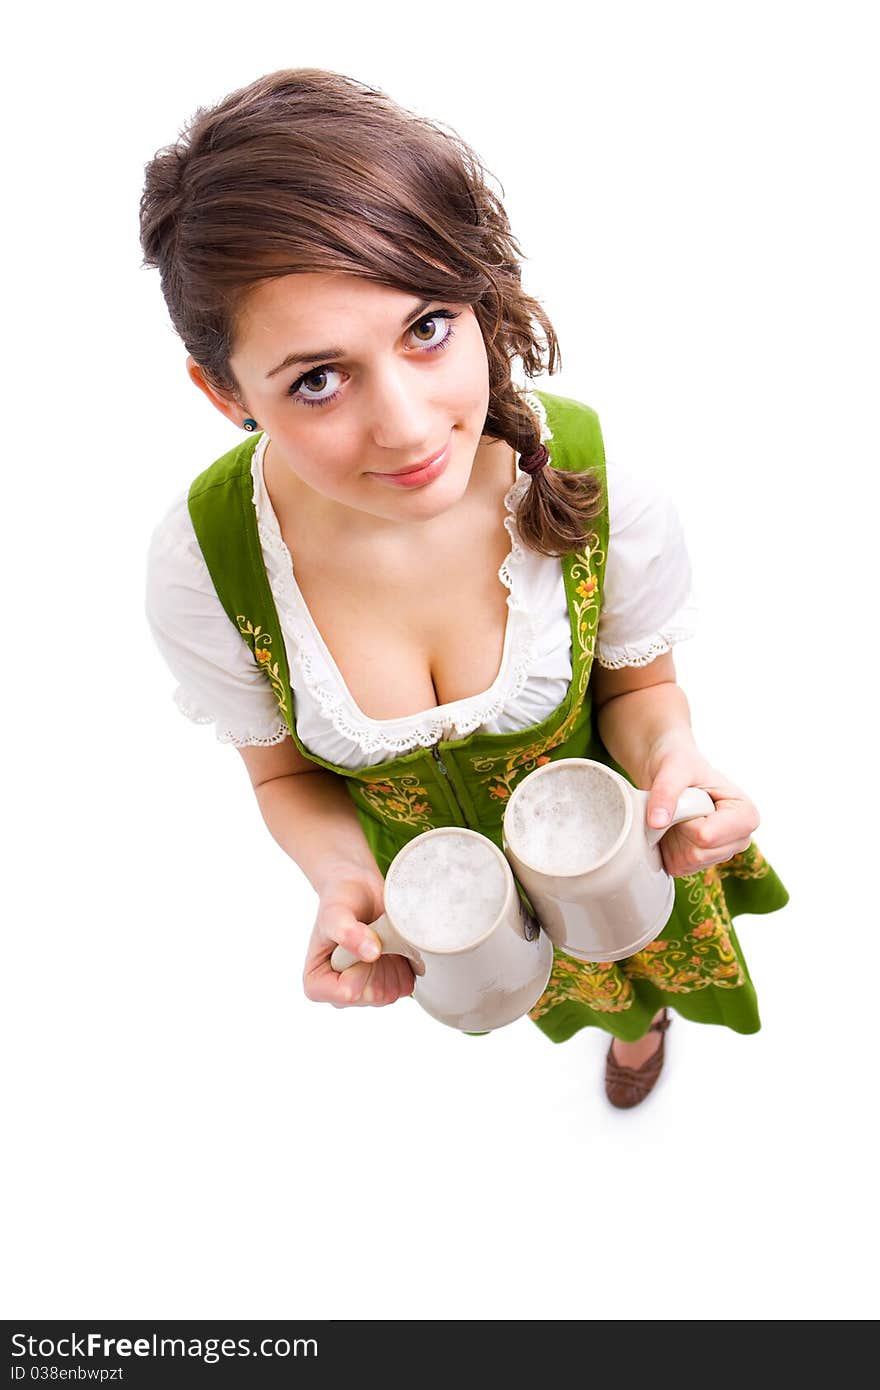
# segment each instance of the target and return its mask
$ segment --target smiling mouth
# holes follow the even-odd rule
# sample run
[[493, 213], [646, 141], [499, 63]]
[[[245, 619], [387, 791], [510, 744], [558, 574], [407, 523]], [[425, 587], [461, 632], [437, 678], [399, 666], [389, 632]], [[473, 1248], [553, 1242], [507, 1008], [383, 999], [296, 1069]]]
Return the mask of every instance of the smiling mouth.
[[438, 460], [445, 452], [449, 442], [445, 445], [439, 450], [419, 463], [407, 466], [399, 470], [384, 473], [383, 476], [390, 476], [394, 477], [401, 476], [423, 470]]

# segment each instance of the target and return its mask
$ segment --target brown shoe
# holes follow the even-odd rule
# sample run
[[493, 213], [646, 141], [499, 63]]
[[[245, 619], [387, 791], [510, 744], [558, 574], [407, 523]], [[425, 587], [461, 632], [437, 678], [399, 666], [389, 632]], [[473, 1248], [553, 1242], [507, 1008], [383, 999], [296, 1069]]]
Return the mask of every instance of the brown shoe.
[[610, 1102], [618, 1108], [630, 1108], [641, 1102], [653, 1088], [660, 1074], [664, 1062], [665, 1034], [673, 1021], [668, 1017], [668, 1010], [664, 1007], [661, 1018], [651, 1024], [648, 1031], [658, 1031], [661, 1035], [659, 1045], [653, 1054], [638, 1068], [629, 1068], [619, 1063], [613, 1055], [613, 1040], [609, 1047], [606, 1059], [605, 1084], [606, 1094]]

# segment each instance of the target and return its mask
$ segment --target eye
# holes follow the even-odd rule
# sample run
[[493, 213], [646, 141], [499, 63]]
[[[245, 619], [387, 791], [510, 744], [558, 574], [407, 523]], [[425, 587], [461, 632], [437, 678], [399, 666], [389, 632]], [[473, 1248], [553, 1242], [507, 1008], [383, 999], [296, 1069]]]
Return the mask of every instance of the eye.
[[[419, 330], [433, 325], [432, 331], [443, 320], [451, 320], [460, 316], [449, 311], [436, 311], [420, 320], [410, 330], [414, 335]], [[449, 322], [440, 338], [420, 339], [418, 340], [429, 345], [429, 350], [444, 346], [454, 334], [454, 329], [451, 322]]]
[[[328, 393], [326, 383], [328, 378], [342, 375], [341, 371], [328, 364], [323, 364], [298, 377], [289, 388], [288, 395], [298, 404], [316, 408], [329, 403], [340, 394], [339, 387]], [[431, 336], [427, 339], [419, 337], [418, 341], [424, 348], [424, 354], [438, 351], [446, 347], [454, 336], [455, 330], [451, 321], [459, 317], [460, 313], [447, 310], [437, 310], [425, 315], [410, 328], [409, 332], [415, 336], [421, 330], [428, 330]], [[436, 337], [436, 329], [442, 319], [448, 321], [441, 336]], [[316, 394], [301, 394], [301, 387], [308, 385], [315, 388]]]
[[[342, 374], [328, 366], [320, 366], [299, 377], [292, 385], [289, 392], [290, 396], [299, 404], [312, 405], [322, 405], [335, 397], [338, 393], [338, 389], [329, 394], [307, 395], [299, 394], [301, 387], [306, 384], [314, 387], [315, 379], [326, 382], [327, 377], [339, 376]], [[322, 388], [320, 384], [315, 388], [319, 393]]]

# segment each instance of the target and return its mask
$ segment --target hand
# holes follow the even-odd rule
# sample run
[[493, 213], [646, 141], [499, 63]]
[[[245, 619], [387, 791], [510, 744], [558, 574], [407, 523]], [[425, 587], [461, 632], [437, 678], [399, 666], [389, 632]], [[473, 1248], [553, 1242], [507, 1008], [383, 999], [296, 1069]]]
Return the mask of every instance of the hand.
[[[382, 949], [377, 935], [367, 927], [383, 913], [384, 880], [377, 870], [376, 876], [354, 869], [324, 887], [306, 956], [303, 980], [305, 995], [315, 1002], [328, 1002], [338, 1008], [356, 1005], [387, 1005], [413, 992], [415, 976], [406, 957], [392, 954], [377, 954]], [[330, 958], [338, 943], [362, 960], [340, 972], [332, 970]], [[377, 956], [372, 962], [363, 958], [367, 946], [373, 946]]]
[[648, 825], [658, 829], [661, 823], [654, 819], [654, 812], [663, 809], [671, 818], [680, 794], [689, 786], [702, 787], [715, 803], [715, 813], [675, 825], [663, 835], [659, 847], [665, 870], [673, 877], [683, 877], [728, 860], [748, 847], [753, 832], [761, 822], [754, 805], [739, 788], [707, 763], [691, 740], [659, 744], [648, 763], [647, 773], [650, 794], [647, 811]]

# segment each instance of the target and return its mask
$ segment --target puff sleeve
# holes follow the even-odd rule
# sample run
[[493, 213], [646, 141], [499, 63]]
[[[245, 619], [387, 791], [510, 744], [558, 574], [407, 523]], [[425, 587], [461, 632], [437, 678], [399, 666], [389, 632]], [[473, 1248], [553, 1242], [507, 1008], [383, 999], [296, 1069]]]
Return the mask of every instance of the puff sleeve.
[[612, 669], [646, 665], [680, 641], [696, 634], [699, 610], [693, 584], [693, 575], [680, 518], [671, 497], [654, 479], [624, 470], [609, 461], [606, 466], [609, 519], [609, 541], [605, 570], [603, 598], [597, 633], [596, 659], [601, 666]]
[[145, 614], [152, 636], [164, 660], [178, 684], [172, 697], [181, 712], [196, 723], [214, 723], [217, 740], [238, 746], [280, 743], [289, 734], [270, 686], [252, 658], [249, 648], [232, 624], [218, 598], [196, 537], [184, 494], [176, 500], [152, 534], [147, 557]]

